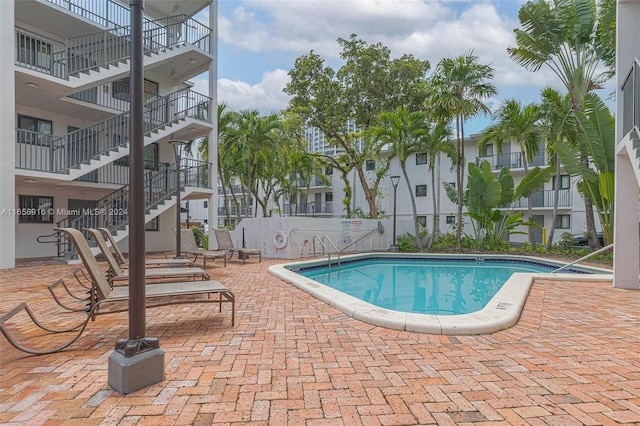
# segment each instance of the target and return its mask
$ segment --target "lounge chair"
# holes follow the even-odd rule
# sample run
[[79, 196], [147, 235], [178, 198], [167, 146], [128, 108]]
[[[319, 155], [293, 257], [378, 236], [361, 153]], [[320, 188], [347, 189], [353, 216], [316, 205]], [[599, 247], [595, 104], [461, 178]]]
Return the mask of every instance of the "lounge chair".
[[258, 249], [236, 248], [231, 237], [229, 230], [225, 229], [216, 229], [214, 231], [218, 245], [218, 249], [229, 252], [231, 255], [235, 252], [238, 252], [238, 257], [242, 259], [244, 264], [248, 256], [253, 256], [257, 255], [259, 258], [259, 262], [261, 262], [261, 251]]
[[[92, 281], [92, 285], [90, 293], [84, 302], [88, 304], [85, 309], [72, 308], [62, 303], [55, 297], [56, 302], [68, 311], [75, 312], [82, 310], [86, 312], [87, 317], [77, 324], [64, 329], [58, 329], [47, 326], [38, 320], [30, 309], [26, 302], [22, 302], [12, 310], [0, 317], [0, 330], [12, 346], [24, 352], [38, 355], [58, 352], [69, 346], [79, 339], [89, 321], [93, 319], [98, 315], [128, 311], [128, 304], [120, 303], [120, 307], [108, 310], [98, 309], [110, 303], [125, 302], [129, 299], [129, 290], [128, 286], [111, 287], [93, 254], [86, 240], [79, 230], [68, 228], [59, 228], [55, 230], [64, 232], [73, 243]], [[235, 294], [219, 282], [211, 280], [205, 281], [195, 281], [145, 284], [145, 290], [146, 308], [189, 303], [218, 303], [220, 313], [223, 303], [231, 303], [231, 326], [235, 325]], [[70, 341], [56, 347], [48, 349], [37, 349], [28, 347], [14, 339], [5, 323], [22, 311], [26, 311], [34, 324], [41, 329], [51, 333], [65, 333], [76, 332]], [[61, 285], [69, 291], [61, 278], [48, 287], [52, 293]], [[211, 294], [218, 294], [217, 298], [211, 298]]]
[[[106, 228], [98, 228], [105, 238], [110, 244], [113, 251], [113, 255], [115, 259], [122, 269], [129, 267], [128, 266], [128, 262], [119, 246], [116, 242], [111, 232]], [[148, 267], [158, 267], [181, 266], [191, 266], [192, 262], [187, 259], [166, 259], [159, 258], [155, 259], [146, 259], [144, 264]]]
[[[199, 278], [207, 281], [210, 277], [203, 269], [195, 267], [167, 267], [165, 268], [149, 268], [145, 270], [145, 275], [147, 279], [168, 279], [172, 278], [181, 279], [189, 278], [194, 279]], [[123, 270], [120, 266], [107, 246], [102, 234], [96, 229], [90, 228], [86, 230], [96, 242], [102, 253], [105, 257], [109, 265], [109, 270], [107, 273], [108, 282], [113, 285], [114, 281], [129, 280], [129, 270]], [[84, 239], [84, 236], [80, 233], [78, 237]]]
[[205, 250], [198, 247], [192, 230], [188, 229], [181, 229], [181, 252], [185, 255], [192, 256], [194, 257], [193, 262], [197, 261], [198, 257], [202, 257], [203, 261], [203, 267], [206, 268], [207, 259], [217, 259], [222, 258], [224, 261], [224, 265], [226, 268], [227, 253], [223, 251], [219, 251]]

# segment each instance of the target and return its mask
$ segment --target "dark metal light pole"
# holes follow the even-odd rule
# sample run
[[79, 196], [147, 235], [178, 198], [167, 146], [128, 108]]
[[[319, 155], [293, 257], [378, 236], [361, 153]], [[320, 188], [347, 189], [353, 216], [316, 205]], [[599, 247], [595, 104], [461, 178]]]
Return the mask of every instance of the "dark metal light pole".
[[392, 176], [390, 177], [394, 192], [393, 218], [393, 243], [391, 247], [391, 251], [399, 251], [396, 243], [396, 224], [397, 202], [397, 187], [399, 183], [400, 176]]
[[164, 380], [164, 353], [160, 348], [159, 339], [146, 337], [146, 311], [145, 300], [146, 296], [145, 279], [145, 203], [144, 180], [144, 125], [143, 98], [144, 78], [143, 45], [143, 20], [144, 0], [130, 0], [131, 13], [130, 122], [129, 205], [129, 334], [127, 339], [116, 341], [114, 352], [109, 355], [108, 374], [108, 384], [117, 391], [123, 394], [127, 394]]
[[177, 208], [176, 219], [176, 254], [175, 258], [178, 259], [184, 258], [181, 254], [181, 219], [180, 192], [181, 190], [180, 173], [181, 158], [184, 145], [188, 142], [180, 140], [170, 140], [169, 143], [173, 146], [176, 163], [176, 195], [177, 199], [176, 204]]

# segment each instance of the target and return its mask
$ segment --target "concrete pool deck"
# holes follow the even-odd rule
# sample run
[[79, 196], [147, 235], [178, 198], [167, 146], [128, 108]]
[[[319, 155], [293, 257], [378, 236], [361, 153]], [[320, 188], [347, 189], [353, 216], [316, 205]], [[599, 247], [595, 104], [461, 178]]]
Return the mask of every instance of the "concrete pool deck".
[[[327, 259], [315, 259], [300, 262], [272, 265], [269, 269], [269, 273], [302, 290], [346, 314], [354, 318], [370, 324], [391, 329], [433, 334], [456, 335], [467, 335], [486, 334], [506, 329], [517, 323], [532, 285], [536, 279], [551, 278], [555, 280], [612, 282], [612, 274], [602, 269], [600, 274], [570, 274], [514, 273], [503, 285], [483, 309], [471, 313], [455, 315], [434, 315], [402, 312], [383, 308], [372, 304], [296, 273], [295, 270], [327, 264]], [[452, 258], [474, 260], [521, 260], [525, 259], [558, 267], [562, 264], [535, 257], [492, 255], [462, 255], [367, 253], [343, 256], [341, 262], [385, 258], [419, 259], [424, 258], [447, 260]]]
[[[147, 311], [148, 336], [158, 337], [165, 354], [165, 381], [124, 397], [107, 386], [107, 359], [116, 340], [127, 336], [127, 314], [104, 315], [91, 323], [81, 339], [69, 349], [57, 354], [35, 357], [16, 351], [0, 336], [0, 424], [31, 425], [92, 425], [103, 424], [158, 425], [166, 424], [343, 425], [516, 424], [527, 425], [640, 424], [640, 291], [612, 289], [610, 282], [567, 282], [541, 278], [533, 283], [519, 322], [507, 330], [479, 336], [445, 336], [386, 329], [361, 322], [266, 273], [268, 267], [282, 261], [266, 259], [261, 263], [230, 261], [227, 269], [214, 264], [207, 271], [234, 291], [238, 299], [236, 327], [231, 328], [227, 309], [221, 313], [207, 305], [177, 305]], [[46, 294], [46, 286], [59, 277], [68, 277], [74, 267], [48, 262], [22, 262], [16, 269], [0, 271], [0, 315], [26, 299], [36, 313], [50, 322], [61, 324], [69, 319]], [[34, 330], [25, 330], [25, 335], [33, 337]]]

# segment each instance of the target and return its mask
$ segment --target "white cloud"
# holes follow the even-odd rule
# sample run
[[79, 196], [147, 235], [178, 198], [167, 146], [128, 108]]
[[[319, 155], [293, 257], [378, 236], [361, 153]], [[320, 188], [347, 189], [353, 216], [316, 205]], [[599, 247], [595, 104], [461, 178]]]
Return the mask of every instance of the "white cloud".
[[223, 79], [218, 79], [218, 99], [219, 103], [227, 103], [230, 109], [235, 110], [252, 109], [256, 109], [264, 113], [268, 113], [278, 111], [287, 107], [289, 100], [289, 96], [282, 92], [285, 85], [290, 81], [286, 71], [278, 68], [277, 70], [264, 73], [262, 79], [258, 84], [252, 85], [242, 81]]

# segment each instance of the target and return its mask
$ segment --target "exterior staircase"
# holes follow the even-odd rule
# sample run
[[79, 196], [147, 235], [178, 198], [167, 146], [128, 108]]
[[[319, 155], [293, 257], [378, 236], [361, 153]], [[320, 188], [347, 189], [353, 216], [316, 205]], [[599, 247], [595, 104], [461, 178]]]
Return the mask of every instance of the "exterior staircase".
[[[130, 112], [125, 112], [89, 126], [58, 137], [17, 129], [16, 168], [56, 174], [56, 178], [69, 181], [77, 179], [95, 170], [129, 154], [129, 128]], [[144, 146], [166, 137], [197, 122], [208, 122], [211, 98], [186, 89], [155, 99], [145, 105], [144, 116], [145, 129]]]
[[[116, 241], [120, 241], [128, 236], [129, 224], [128, 204], [129, 200], [129, 186], [128, 184], [97, 201], [93, 207], [84, 210], [76, 217], [67, 217], [56, 223], [56, 228], [64, 228], [68, 227], [82, 230], [88, 228], [108, 228], [112, 233]], [[159, 216], [178, 202], [176, 195], [176, 164], [161, 163], [156, 170], [146, 170], [144, 181], [145, 191], [145, 224]], [[186, 197], [197, 188], [211, 188], [210, 178], [211, 165], [202, 161], [190, 159], [183, 159], [180, 166], [181, 198]], [[69, 260], [77, 258], [75, 250], [64, 238], [59, 232], [44, 237], [52, 238], [58, 245], [58, 256]]]
[[[130, 54], [131, 26], [116, 26], [99, 32], [66, 39], [64, 44], [22, 28], [16, 28], [16, 39], [20, 46], [15, 64], [35, 73], [43, 73], [56, 78], [61, 91], [69, 93], [126, 77], [130, 71]], [[146, 67], [167, 61], [184, 54], [195, 55], [199, 54], [210, 55], [211, 29], [183, 14], [172, 17], [145, 21], [143, 31], [144, 66]], [[51, 54], [43, 54], [32, 48], [34, 46], [47, 46], [51, 48]], [[206, 70], [195, 70], [196, 75]]]

